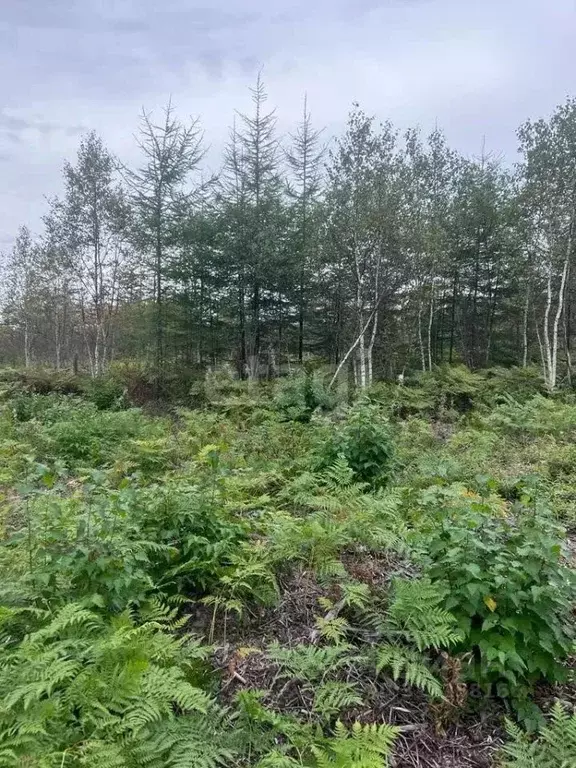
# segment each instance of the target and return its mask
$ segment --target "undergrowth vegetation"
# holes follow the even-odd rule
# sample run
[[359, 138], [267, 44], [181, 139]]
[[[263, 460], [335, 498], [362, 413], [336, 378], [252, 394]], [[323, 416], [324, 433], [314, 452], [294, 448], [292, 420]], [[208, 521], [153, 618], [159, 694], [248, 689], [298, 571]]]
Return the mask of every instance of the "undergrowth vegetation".
[[572, 532], [574, 528], [576, 405], [569, 393], [548, 397], [532, 370], [475, 373], [448, 368], [398, 384], [380, 384], [351, 404], [327, 388], [321, 372], [311, 370], [275, 385], [243, 385], [213, 373], [192, 396], [199, 409], [180, 407], [159, 416], [132, 406], [128, 391], [109, 379], [74, 388], [5, 373], [0, 410], [0, 766], [48, 768], [126, 768], [306, 767], [376, 768], [413, 765], [408, 756], [425, 743], [437, 749], [472, 722], [482, 733], [459, 742], [461, 764], [539, 767], [576, 765], [573, 608], [575, 595]]

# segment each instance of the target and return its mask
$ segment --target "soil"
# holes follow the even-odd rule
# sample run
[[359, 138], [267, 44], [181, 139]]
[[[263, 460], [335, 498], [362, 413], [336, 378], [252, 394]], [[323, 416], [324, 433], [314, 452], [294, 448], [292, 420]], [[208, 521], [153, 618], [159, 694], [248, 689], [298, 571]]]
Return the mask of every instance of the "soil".
[[[423, 692], [365, 668], [346, 667], [343, 679], [358, 686], [363, 702], [361, 706], [347, 710], [342, 718], [344, 722], [387, 723], [400, 727], [401, 731], [390, 764], [391, 768], [489, 768], [496, 765], [496, 755], [504, 740], [503, 723], [504, 708], [497, 700], [477, 702], [464, 689], [460, 706], [445, 704], [431, 706]], [[301, 568], [286, 575], [281, 584], [281, 599], [274, 608], [262, 609], [238, 620], [229, 617], [225, 623], [220, 617], [215, 627], [213, 664], [221, 676], [221, 700], [229, 703], [240, 690], [264, 690], [263, 704], [276, 711], [314, 721], [312, 709], [313, 691], [300, 681], [285, 677], [278, 665], [265, 651], [272, 642], [289, 649], [301, 644], [320, 643], [315, 630], [315, 618], [323, 612], [317, 600], [322, 597], [338, 601], [338, 588], [327, 588], [318, 582], [313, 573]], [[404, 572], [406, 565], [392, 556], [353, 552], [344, 555], [343, 562], [350, 575], [377, 589], [385, 587], [393, 576]], [[197, 632], [203, 625], [207, 635], [212, 613], [204, 608], [198, 610], [190, 623]]]

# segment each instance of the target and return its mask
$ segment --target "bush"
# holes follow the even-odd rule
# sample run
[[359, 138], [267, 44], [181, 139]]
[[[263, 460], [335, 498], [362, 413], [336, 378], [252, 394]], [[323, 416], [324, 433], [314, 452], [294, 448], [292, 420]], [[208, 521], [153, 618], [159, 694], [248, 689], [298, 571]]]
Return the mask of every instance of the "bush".
[[396, 385], [379, 383], [373, 386], [368, 393], [370, 399], [388, 407], [392, 413], [403, 419], [415, 415], [444, 420], [455, 419], [460, 414], [470, 411], [479, 398], [483, 381], [480, 375], [472, 372], [465, 366], [454, 366], [444, 365], [427, 372], [419, 372], [408, 377], [403, 385]]
[[56, 393], [68, 395], [73, 394], [80, 394], [82, 390], [82, 379], [66, 371], [58, 371], [46, 369], [20, 371], [18, 375], [18, 379], [25, 390], [32, 393], [41, 394]]
[[307, 369], [307, 371], [282, 379], [277, 382], [274, 398], [274, 406], [285, 419], [305, 423], [309, 422], [314, 412], [318, 409], [328, 410], [334, 407], [336, 403], [336, 398], [334, 394], [329, 392], [322, 377], [317, 373]]
[[333, 466], [339, 457], [343, 457], [353, 472], [355, 481], [365, 483], [374, 488], [383, 487], [388, 483], [392, 469], [394, 450], [393, 440], [389, 424], [378, 407], [363, 401], [352, 408], [344, 425], [336, 429], [321, 451], [320, 467], [325, 468]]
[[544, 394], [546, 390], [541, 372], [538, 368], [532, 367], [521, 368], [516, 366], [511, 368], [493, 368], [484, 372], [484, 381], [482, 385], [482, 400], [489, 405], [497, 404], [505, 400], [507, 396], [511, 396], [519, 402], [529, 400], [537, 394]]
[[121, 382], [109, 376], [102, 376], [87, 381], [84, 387], [84, 397], [95, 404], [99, 410], [121, 410], [128, 407], [127, 396], [127, 391]]
[[563, 563], [559, 532], [550, 521], [537, 511], [517, 504], [512, 517], [510, 507], [469, 494], [451, 507], [438, 510], [437, 529], [425, 538], [426, 575], [446, 589], [448, 595], [443, 606], [456, 616], [465, 638], [459, 650], [472, 653], [467, 675], [487, 690], [494, 688], [501, 695], [519, 699], [541, 678], [552, 682], [565, 680], [566, 672], [563, 662], [571, 652], [574, 633], [570, 621], [574, 587], [574, 573]]

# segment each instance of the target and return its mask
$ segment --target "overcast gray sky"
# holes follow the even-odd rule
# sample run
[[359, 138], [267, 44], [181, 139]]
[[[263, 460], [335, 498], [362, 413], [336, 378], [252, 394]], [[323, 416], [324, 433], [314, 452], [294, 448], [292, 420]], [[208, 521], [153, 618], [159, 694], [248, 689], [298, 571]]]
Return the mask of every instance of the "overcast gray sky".
[[479, 152], [484, 135], [487, 149], [515, 160], [515, 127], [526, 118], [546, 115], [569, 94], [576, 94], [576, 0], [172, 0], [0, 0], [0, 248], [7, 247], [21, 223], [37, 229], [48, 197], [60, 191], [60, 171], [64, 158], [73, 159], [81, 132], [93, 128], [100, 132], [111, 149], [129, 162], [135, 159], [132, 137], [142, 105], [149, 109], [160, 108], [171, 94], [180, 116], [200, 115], [214, 156], [225, 140], [234, 108], [246, 109], [249, 97], [247, 89], [262, 66], [271, 104], [278, 106], [279, 128], [289, 131], [300, 114], [302, 93], [306, 90], [315, 122], [332, 134], [341, 128], [352, 101], [358, 100], [366, 111], [403, 127], [417, 122], [426, 132], [437, 122], [453, 145], [470, 155]]

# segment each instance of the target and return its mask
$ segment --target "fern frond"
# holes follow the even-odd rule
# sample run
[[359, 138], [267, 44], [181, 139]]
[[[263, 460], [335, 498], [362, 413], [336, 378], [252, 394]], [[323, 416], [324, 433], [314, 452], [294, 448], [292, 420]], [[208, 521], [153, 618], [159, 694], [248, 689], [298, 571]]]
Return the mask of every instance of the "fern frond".
[[281, 647], [277, 643], [268, 647], [269, 656], [289, 673], [298, 679], [312, 683], [321, 679], [326, 675], [334, 672], [360, 659], [360, 657], [351, 653], [353, 647], [346, 644], [331, 646], [320, 647], [313, 645], [299, 645], [292, 648]]
[[362, 699], [355, 684], [337, 681], [329, 681], [320, 685], [316, 690], [314, 700], [313, 709], [325, 719], [329, 718], [347, 708], [362, 704]]
[[551, 711], [548, 722], [533, 739], [508, 719], [504, 725], [511, 741], [502, 748], [502, 755], [504, 759], [503, 768], [576, 768], [576, 716], [574, 712], [570, 713], [557, 701]]
[[351, 581], [341, 584], [342, 598], [343, 605], [347, 607], [354, 607], [360, 609], [364, 609], [370, 600], [370, 589], [367, 584], [357, 581]]
[[345, 641], [346, 634], [350, 629], [350, 625], [344, 617], [338, 616], [330, 618], [317, 617], [315, 621], [315, 625], [321, 637], [336, 645], [340, 644]]
[[325, 747], [312, 746], [312, 752], [316, 761], [316, 768], [386, 768], [395, 741], [399, 733], [399, 729], [386, 724], [380, 725], [354, 723], [350, 731], [339, 721], [335, 728], [335, 736], [330, 739]]
[[417, 687], [435, 698], [443, 698], [442, 685], [429, 669], [423, 656], [417, 651], [411, 648], [392, 645], [380, 646], [377, 662], [377, 672], [387, 669], [391, 670], [393, 679], [397, 681], [402, 674], [406, 683]]
[[449, 647], [460, 641], [462, 637], [455, 618], [452, 614], [440, 607], [444, 594], [438, 586], [425, 579], [403, 580], [398, 578], [394, 583], [394, 596], [388, 610], [387, 620], [389, 633], [398, 635], [404, 639], [415, 644], [420, 651], [430, 648], [436, 649]]
[[255, 768], [301, 768], [304, 764], [300, 761], [293, 758], [277, 750], [273, 750], [267, 754], [256, 764]]
[[322, 584], [333, 582], [336, 580], [344, 579], [347, 575], [346, 569], [340, 560], [331, 557], [326, 559], [318, 558], [314, 564], [318, 581]]

